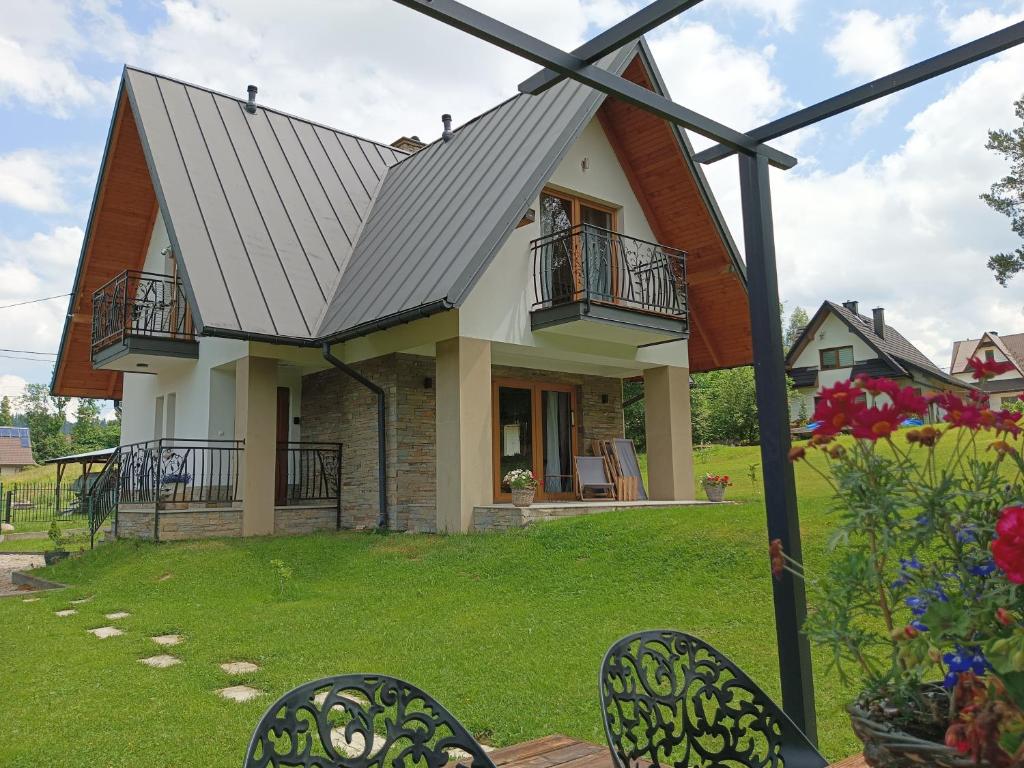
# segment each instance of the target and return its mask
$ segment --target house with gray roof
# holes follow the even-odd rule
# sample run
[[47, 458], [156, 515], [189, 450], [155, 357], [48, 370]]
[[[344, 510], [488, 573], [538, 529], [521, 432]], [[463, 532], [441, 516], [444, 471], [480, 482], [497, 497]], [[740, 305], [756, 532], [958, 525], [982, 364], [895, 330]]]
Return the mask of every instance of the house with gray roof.
[[858, 301], [834, 302], [826, 299], [796, 340], [786, 357], [787, 372], [794, 386], [795, 396], [791, 402], [791, 417], [794, 421], [809, 419], [814, 412], [817, 396], [821, 389], [858, 376], [885, 377], [898, 381], [902, 386], [910, 386], [925, 394], [944, 391], [964, 392], [972, 386], [943, 371], [896, 329], [886, 323], [884, 308], [874, 308], [870, 317], [860, 313]]
[[[538, 478], [537, 502], [556, 505], [577, 498], [573, 459], [623, 435], [622, 381], [645, 380], [649, 461], [648, 504], [693, 500], [689, 373], [751, 363], [751, 340], [744, 266], [685, 133], [648, 113], [567, 79], [539, 96], [517, 95], [455, 128], [446, 114], [442, 137], [430, 143], [404, 137], [389, 145], [281, 112], [261, 102], [255, 86], [242, 99], [127, 66], [121, 81], [51, 387], [56, 394], [121, 400], [123, 445], [110, 459], [97, 488], [117, 488], [117, 534], [167, 538], [203, 535], [252, 535], [382, 525], [398, 530], [461, 531], [509, 522], [507, 471], [528, 468]], [[649, 48], [642, 39], [606, 57], [600, 65], [658, 93], [668, 94]]]
[[979, 387], [990, 395], [990, 402], [994, 408], [1008, 407], [1024, 396], [1024, 333], [1008, 334], [1001, 335], [995, 331], [987, 331], [978, 338], [954, 341], [950, 367], [950, 374], [961, 380], [973, 382], [972, 373], [967, 364], [968, 359], [973, 357], [992, 362], [1010, 362], [1015, 368], [978, 384]]

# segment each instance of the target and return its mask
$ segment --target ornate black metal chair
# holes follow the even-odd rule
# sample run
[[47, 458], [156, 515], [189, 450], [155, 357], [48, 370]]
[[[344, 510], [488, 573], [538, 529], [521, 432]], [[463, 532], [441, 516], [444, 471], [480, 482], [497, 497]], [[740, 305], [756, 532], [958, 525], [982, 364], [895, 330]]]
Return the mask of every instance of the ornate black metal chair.
[[603, 660], [600, 676], [601, 705], [606, 734], [615, 768], [633, 768], [642, 765], [688, 768], [823, 768], [827, 762], [797, 727], [755, 683], [723, 654], [698, 638], [674, 630], [649, 630], [622, 638], [611, 646]]
[[383, 675], [357, 675], [329, 677], [301, 685], [278, 699], [265, 713], [252, 736], [243, 768], [279, 768], [298, 766], [307, 768], [443, 768], [451, 759], [468, 768], [496, 768], [478, 743], [448, 711], [425, 692], [401, 680]]

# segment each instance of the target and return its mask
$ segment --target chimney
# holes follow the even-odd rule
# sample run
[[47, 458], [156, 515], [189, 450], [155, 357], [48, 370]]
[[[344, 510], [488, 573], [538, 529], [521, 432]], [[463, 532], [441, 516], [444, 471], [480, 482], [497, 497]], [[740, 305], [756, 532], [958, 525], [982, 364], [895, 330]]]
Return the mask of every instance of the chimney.
[[255, 114], [257, 110], [256, 103], [257, 86], [251, 84], [247, 86], [248, 96], [248, 101], [245, 107], [246, 111], [251, 114]]
[[859, 302], [855, 300], [848, 300], [843, 302], [844, 307], [855, 315], [859, 315]]
[[421, 141], [419, 137], [414, 135], [410, 137], [403, 136], [391, 143], [391, 146], [400, 150], [405, 151], [410, 153], [414, 153], [424, 148], [427, 145]]
[[884, 339], [885, 320], [884, 309], [880, 307], [872, 309], [873, 317], [873, 329], [876, 335]]
[[449, 142], [453, 137], [453, 132], [451, 127], [452, 119], [451, 115], [446, 113], [442, 115], [443, 130], [441, 138], [445, 142]]

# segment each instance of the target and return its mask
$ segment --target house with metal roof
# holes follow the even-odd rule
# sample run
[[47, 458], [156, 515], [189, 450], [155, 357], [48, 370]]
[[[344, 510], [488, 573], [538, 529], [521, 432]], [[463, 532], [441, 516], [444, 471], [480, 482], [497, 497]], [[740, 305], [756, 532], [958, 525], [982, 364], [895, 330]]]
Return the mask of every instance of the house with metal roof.
[[858, 376], [885, 377], [898, 381], [902, 386], [911, 386], [925, 394], [950, 390], [960, 392], [970, 389], [971, 385], [944, 372], [896, 329], [886, 323], [884, 308], [874, 308], [870, 317], [860, 313], [858, 301], [833, 302], [826, 299], [793, 344], [786, 358], [787, 372], [794, 386], [795, 396], [791, 402], [791, 418], [795, 421], [809, 419], [814, 411], [817, 394], [821, 389]]
[[[650, 504], [693, 500], [689, 373], [751, 363], [751, 341], [744, 266], [684, 132], [645, 111], [568, 80], [536, 96], [520, 94], [454, 129], [446, 114], [442, 138], [427, 145], [404, 138], [387, 145], [293, 116], [260, 103], [255, 86], [241, 99], [127, 66], [122, 77], [51, 387], [56, 394], [121, 400], [123, 446], [111, 457], [97, 490], [118, 487], [118, 534], [143, 536], [248, 535], [379, 525], [401, 530], [460, 532], [482, 527], [509, 504], [508, 470], [529, 468], [538, 479], [537, 502], [566, 504], [577, 497], [573, 459], [623, 435], [622, 381], [631, 377], [645, 380]], [[660, 94], [667, 90], [644, 40], [609, 55], [600, 65]]]
[[2, 426], [0, 430], [0, 478], [7, 477], [35, 464], [31, 448], [30, 430], [26, 427], [20, 427]]
[[1011, 363], [1015, 368], [976, 385], [988, 393], [993, 407], [1007, 407], [1024, 397], [1024, 333], [1001, 335], [994, 330], [983, 333], [980, 338], [955, 341], [953, 345], [950, 368], [951, 375], [963, 381], [972, 381], [972, 373], [967, 364], [968, 358], [977, 357], [982, 360]]

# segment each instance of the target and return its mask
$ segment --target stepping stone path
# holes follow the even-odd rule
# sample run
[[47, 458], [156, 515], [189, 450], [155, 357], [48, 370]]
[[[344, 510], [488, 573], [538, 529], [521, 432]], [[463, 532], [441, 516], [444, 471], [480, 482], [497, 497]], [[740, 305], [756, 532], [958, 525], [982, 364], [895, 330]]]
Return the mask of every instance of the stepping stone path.
[[87, 630], [89, 633], [94, 634], [97, 638], [104, 639], [125, 634], [122, 630], [112, 627], [106, 626], [108, 627], [101, 627]]
[[181, 659], [169, 654], [162, 654], [138, 660], [142, 663], [153, 668], [167, 668], [181, 663]]
[[[332, 744], [335, 749], [346, 754], [350, 757], [356, 757], [362, 755], [366, 745], [364, 737], [358, 733], [353, 734], [351, 740], [347, 738], [343, 728], [336, 728], [331, 730]], [[383, 738], [375, 734], [374, 736], [370, 754], [376, 753], [384, 746], [385, 742]]]
[[150, 638], [155, 643], [162, 646], [173, 646], [182, 642], [184, 638], [180, 635], [176, 634], [168, 634], [166, 635], [154, 636]]
[[241, 703], [247, 702], [264, 694], [262, 691], [245, 685], [238, 685], [220, 689], [216, 692], [225, 699]]
[[92, 595], [87, 597], [81, 598], [70, 601], [74, 605], [80, 605], [88, 602], [92, 600]]
[[127, 612], [121, 611], [109, 613], [104, 616], [109, 620], [117, 620], [129, 617], [131, 614]]
[[60, 617], [65, 617], [77, 614], [77, 610], [73, 609], [65, 609], [54, 612], [54, 615]]
[[224, 672], [230, 675], [237, 675], [255, 672], [259, 670], [259, 666], [253, 663], [244, 661], [237, 661], [235, 662], [223, 663], [219, 665]]
[[[362, 706], [368, 705], [368, 701], [362, 696], [340, 693], [339, 697], [353, 702]], [[323, 706], [324, 703], [328, 695], [329, 691], [322, 691], [314, 696], [314, 703], [318, 706]]]

